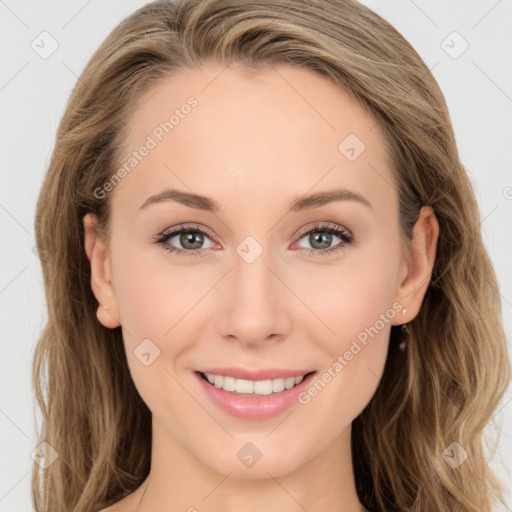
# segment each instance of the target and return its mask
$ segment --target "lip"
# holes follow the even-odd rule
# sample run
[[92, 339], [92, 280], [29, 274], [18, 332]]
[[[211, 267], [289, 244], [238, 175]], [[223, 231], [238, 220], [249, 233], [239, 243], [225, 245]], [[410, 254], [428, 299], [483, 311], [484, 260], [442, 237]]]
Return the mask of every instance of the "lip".
[[[316, 376], [316, 371], [300, 373], [288, 370], [288, 377], [303, 375], [308, 373], [301, 383], [292, 388], [275, 394], [267, 395], [236, 394], [210, 384], [202, 375], [203, 370], [193, 372], [207, 396], [215, 405], [225, 412], [235, 417], [248, 420], [263, 420], [277, 416], [287, 410], [298, 401], [298, 395], [308, 387], [311, 381]], [[267, 370], [259, 372], [248, 372], [241, 370], [242, 375], [258, 375], [257, 379], [253, 377], [248, 380], [272, 380], [271, 378], [261, 378], [259, 375], [272, 375], [275, 370]], [[203, 373], [214, 373], [218, 375], [231, 376], [235, 378], [245, 378], [233, 375], [232, 369], [213, 369]], [[274, 378], [285, 377], [285, 372]], [[232, 370], [224, 374], [225, 370]]]

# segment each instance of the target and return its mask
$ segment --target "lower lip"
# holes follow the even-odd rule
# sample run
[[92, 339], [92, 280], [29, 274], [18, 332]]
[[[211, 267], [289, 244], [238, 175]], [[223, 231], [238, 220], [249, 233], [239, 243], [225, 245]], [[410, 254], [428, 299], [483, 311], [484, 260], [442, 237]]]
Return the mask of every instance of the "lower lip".
[[308, 374], [299, 385], [294, 386], [293, 388], [269, 395], [259, 395], [239, 394], [216, 387], [204, 379], [200, 373], [194, 372], [201, 385], [212, 402], [226, 412], [238, 418], [253, 420], [261, 420], [277, 416], [289, 408], [298, 401], [298, 396], [309, 384], [316, 372]]

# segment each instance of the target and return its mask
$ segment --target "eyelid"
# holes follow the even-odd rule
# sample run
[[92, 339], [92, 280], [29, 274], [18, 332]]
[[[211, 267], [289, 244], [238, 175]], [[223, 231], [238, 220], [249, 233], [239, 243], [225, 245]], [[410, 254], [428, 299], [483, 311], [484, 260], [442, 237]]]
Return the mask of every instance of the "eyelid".
[[312, 224], [307, 225], [299, 230], [295, 235], [295, 238], [301, 239], [305, 234], [307, 234], [312, 231], [324, 229], [328, 228], [332, 229], [336, 231], [340, 231], [348, 237], [353, 237], [352, 233], [346, 228], [340, 225], [326, 221], [317, 221]]
[[214, 236], [213, 232], [207, 227], [200, 224], [194, 223], [185, 223], [165, 230], [159, 235], [165, 236], [184, 230], [193, 230], [197, 229], [199, 231], [203, 231], [213, 238]]

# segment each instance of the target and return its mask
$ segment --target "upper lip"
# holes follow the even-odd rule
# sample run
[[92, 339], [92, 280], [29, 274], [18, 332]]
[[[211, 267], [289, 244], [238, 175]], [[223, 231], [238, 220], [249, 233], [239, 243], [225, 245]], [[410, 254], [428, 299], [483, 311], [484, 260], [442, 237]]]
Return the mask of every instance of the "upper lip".
[[223, 368], [205, 368], [197, 369], [198, 372], [207, 373], [222, 376], [227, 376], [235, 378], [255, 381], [272, 380], [280, 378], [285, 378], [302, 376], [315, 370], [287, 369], [280, 369], [276, 368], [268, 369], [250, 370], [241, 368], [229, 367]]

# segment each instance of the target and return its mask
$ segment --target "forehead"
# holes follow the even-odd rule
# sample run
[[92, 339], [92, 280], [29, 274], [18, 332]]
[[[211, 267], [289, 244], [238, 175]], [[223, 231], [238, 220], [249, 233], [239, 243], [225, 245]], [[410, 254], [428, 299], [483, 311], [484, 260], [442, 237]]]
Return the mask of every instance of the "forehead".
[[385, 141], [375, 119], [340, 87], [317, 73], [288, 65], [271, 66], [257, 71], [234, 65], [227, 67], [213, 64], [190, 70], [183, 70], [160, 80], [141, 96], [127, 121], [129, 132], [124, 142], [122, 165], [144, 146], [148, 147], [116, 190], [116, 195], [123, 187], [139, 205], [147, 195], [156, 193], [165, 186], [176, 185], [183, 190], [189, 189], [206, 196], [216, 196], [221, 203], [229, 200], [235, 190], [255, 196], [269, 192], [276, 193], [276, 199], [306, 193], [316, 188], [324, 189], [339, 186], [356, 189], [363, 195], [372, 196], [379, 203], [395, 201], [393, 178]]

